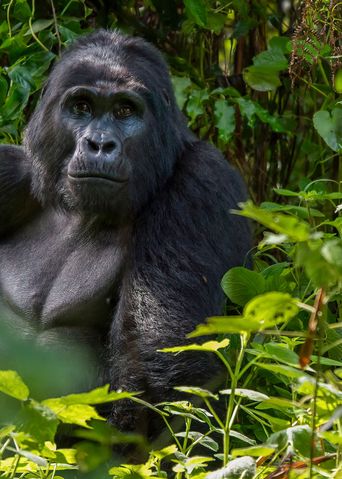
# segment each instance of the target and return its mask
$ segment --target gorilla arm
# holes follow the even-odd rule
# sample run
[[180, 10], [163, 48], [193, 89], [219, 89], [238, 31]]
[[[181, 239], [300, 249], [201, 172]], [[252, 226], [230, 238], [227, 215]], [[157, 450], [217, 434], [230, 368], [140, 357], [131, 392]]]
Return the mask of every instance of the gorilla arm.
[[27, 220], [31, 217], [38, 208], [38, 204], [31, 194], [30, 182], [30, 166], [22, 147], [11, 145], [0, 145], [0, 235], [6, 234], [21, 226]]

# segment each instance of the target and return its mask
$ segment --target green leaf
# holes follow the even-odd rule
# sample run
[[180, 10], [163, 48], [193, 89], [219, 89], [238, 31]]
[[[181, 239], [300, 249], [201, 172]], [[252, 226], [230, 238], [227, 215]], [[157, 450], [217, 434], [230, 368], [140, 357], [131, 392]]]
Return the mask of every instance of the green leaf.
[[188, 345], [165, 348], [159, 350], [160, 352], [171, 353], [175, 353], [187, 351], [196, 351], [211, 352], [215, 352], [220, 349], [225, 348], [229, 345], [230, 340], [226, 338], [219, 342], [217, 341], [209, 341], [202, 344], [192, 344]]
[[231, 453], [233, 457], [249, 455], [248, 456], [258, 457], [261, 456], [266, 456], [266, 457], [272, 454], [276, 451], [275, 447], [268, 446], [264, 445], [266, 446], [254, 446], [246, 448], [243, 448], [233, 449]]
[[260, 64], [262, 65], [256, 66], [254, 65], [244, 69], [243, 74], [244, 81], [251, 87], [255, 90], [264, 92], [265, 91], [270, 91], [274, 90], [281, 85], [278, 72], [276, 69], [273, 69], [267, 65]]
[[341, 68], [336, 72], [335, 77], [335, 89], [337, 93], [342, 94], [342, 68]]
[[299, 241], [299, 242], [308, 240], [310, 235], [310, 228], [309, 224], [295, 217], [280, 213], [273, 213], [256, 206], [251, 202], [249, 201], [241, 205], [242, 210], [233, 211], [234, 213], [253, 219], [276, 232], [284, 235], [293, 241]]
[[323, 243], [319, 240], [297, 245], [296, 258], [296, 262], [299, 266], [303, 266], [308, 277], [308, 278], [312, 280], [315, 286], [328, 289], [335, 286], [342, 281], [342, 266], [341, 262], [342, 240], [337, 238], [328, 240]]
[[279, 71], [287, 69], [288, 63], [287, 59], [284, 55], [279, 49], [270, 49], [265, 51], [264, 51], [254, 57], [253, 62], [254, 66], [263, 66], [268, 67], [274, 71]]
[[261, 274], [247, 269], [243, 267], [233, 267], [223, 277], [221, 283], [221, 287], [230, 300], [234, 303], [243, 306], [254, 297], [264, 292], [265, 288], [265, 280]]
[[[235, 395], [241, 397], [250, 399], [252, 401], [261, 402], [266, 400], [270, 397], [266, 395], [257, 391], [252, 390], [248, 389], [236, 388], [234, 391]], [[230, 395], [232, 391], [231, 389], [226, 389], [221, 391], [220, 390], [220, 394], [226, 395]]]
[[186, 91], [187, 91], [191, 84], [191, 80], [187, 77], [172, 76], [172, 82], [175, 92], [176, 100], [179, 108], [182, 110], [187, 99], [188, 95]]
[[288, 321], [298, 313], [297, 301], [288, 294], [279, 292], [271, 292], [260, 295], [253, 299], [246, 305], [242, 316], [231, 316], [209, 317], [206, 324], [198, 325], [195, 330], [188, 335], [188, 337], [194, 337], [211, 334], [220, 334], [249, 333], [271, 328], [280, 323]]
[[0, 104], [2, 105], [5, 101], [7, 94], [8, 89], [8, 85], [6, 79], [2, 76], [0, 76]]
[[43, 400], [43, 404], [49, 408], [56, 414], [58, 418], [61, 422], [69, 424], [73, 424], [85, 427], [90, 427], [86, 422], [92, 419], [106, 420], [99, 415], [94, 407], [86, 404], [76, 404], [66, 405], [63, 401], [58, 398], [54, 399], [48, 399], [44, 401]]
[[209, 99], [209, 93], [205, 90], [193, 89], [186, 105], [186, 111], [189, 116], [191, 121], [190, 124], [193, 124], [198, 116], [202, 115], [204, 113], [205, 109], [204, 103]]
[[50, 401], [58, 401], [59, 404], [69, 405], [78, 404], [100, 404], [114, 401], [124, 399], [128, 399], [138, 394], [138, 393], [123, 392], [119, 391], [109, 391], [109, 386], [108, 384], [97, 388], [91, 391], [86, 393], [72, 394], [65, 396], [45, 400], [44, 403], [45, 404]]
[[287, 293], [275, 292], [270, 292], [261, 295], [255, 298], [248, 303], [244, 309], [244, 317], [249, 320], [258, 321], [259, 325], [259, 329], [265, 329], [276, 325], [282, 322], [286, 322], [294, 317], [298, 313], [299, 309], [297, 305], [297, 300], [293, 298]]
[[216, 121], [215, 125], [218, 129], [219, 134], [219, 138], [226, 143], [229, 141], [232, 135], [235, 130], [235, 110], [233, 106], [228, 105], [226, 99], [218, 99], [215, 103], [214, 112]]
[[299, 358], [297, 354], [293, 351], [289, 349], [285, 344], [282, 344], [270, 342], [265, 344], [264, 347], [265, 350], [271, 358], [275, 359], [286, 364], [291, 365], [297, 366], [299, 363]]
[[[312, 432], [309, 426], [304, 425], [302, 426], [298, 426], [290, 427], [287, 429], [273, 433], [267, 440], [266, 443], [272, 446], [277, 450], [282, 450], [286, 456], [288, 455], [292, 455], [299, 452], [302, 455], [307, 458], [310, 458], [310, 453], [312, 437]], [[319, 455], [318, 451], [315, 452]]]
[[265, 369], [273, 373], [274, 374], [279, 375], [277, 374], [283, 375], [291, 379], [298, 379], [308, 377], [308, 375], [304, 373], [301, 369], [298, 369], [288, 366], [276, 364], [272, 364], [256, 363], [257, 366], [261, 368]]
[[217, 400], [218, 396], [207, 390], [203, 389], [199, 387], [193, 387], [177, 386], [179, 387], [174, 387], [175, 390], [198, 396], [202, 398], [209, 398]]
[[43, 444], [47, 441], [54, 442], [57, 429], [59, 422], [55, 413], [49, 408], [31, 399], [24, 404], [20, 416], [21, 430], [28, 434], [39, 443]]
[[[53, 24], [55, 20], [51, 19], [39, 19], [32, 23], [32, 31], [35, 33], [37, 33], [47, 28]], [[32, 33], [30, 28], [29, 28], [24, 35], [25, 36], [31, 35]]]
[[25, 383], [24, 383], [22, 379], [16, 371], [9, 370], [5, 371], [0, 371], [0, 391], [10, 396], [23, 401], [28, 399], [29, 395], [29, 390]]
[[324, 140], [331, 149], [337, 152], [342, 149], [342, 108], [334, 108], [331, 112], [323, 110], [316, 112], [313, 117], [313, 123], [315, 128], [319, 134]]
[[204, 28], [207, 24], [207, 11], [206, 4], [204, 0], [184, 0], [185, 10], [186, 8], [186, 14], [193, 19], [196, 24]]

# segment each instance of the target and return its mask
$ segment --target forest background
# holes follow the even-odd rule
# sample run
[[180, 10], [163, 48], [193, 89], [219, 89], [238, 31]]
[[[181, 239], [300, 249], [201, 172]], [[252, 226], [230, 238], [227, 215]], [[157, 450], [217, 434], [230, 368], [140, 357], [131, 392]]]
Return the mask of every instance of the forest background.
[[[219, 393], [228, 399], [224, 418], [214, 409], [218, 394], [196, 388], [183, 388], [184, 401], [153, 408], [165, 421], [166, 440], [152, 447], [143, 438], [114, 431], [104, 424], [93, 406], [123, 397], [104, 388], [88, 393], [49, 399], [49, 377], [62, 381], [67, 362], [42, 362], [40, 355], [3, 330], [0, 347], [0, 477], [12, 478], [109, 477], [144, 479], [151, 477], [204, 478], [212, 478], [339, 478], [342, 473], [341, 451], [342, 441], [341, 407], [342, 351], [341, 321], [342, 249], [342, 165], [340, 156], [342, 149], [342, 87], [341, 2], [330, 0], [184, 0], [69, 0], [7, 0], [0, 3], [0, 143], [20, 143], [23, 130], [36, 104], [50, 68], [64, 47], [82, 34], [103, 26], [146, 38], [161, 50], [169, 64], [177, 100], [192, 130], [203, 139], [214, 143], [245, 178], [250, 198], [241, 213], [255, 221], [255, 246], [253, 250], [253, 271], [234, 267], [221, 281], [227, 297], [226, 316], [212, 319], [196, 330], [193, 337], [211, 333], [216, 341], [194, 343], [193, 350], [215, 353], [227, 369], [227, 388]], [[128, 442], [141, 451], [142, 463], [133, 465], [127, 458], [112, 452], [114, 444]], [[59, 449], [56, 434], [65, 423], [78, 426], [71, 448]], [[16, 357], [16, 371], [5, 368], [8, 356]], [[172, 423], [174, 415], [181, 419], [183, 426], [177, 432]], [[203, 404], [187, 402], [196, 395]], [[181, 353], [185, 348], [176, 348], [168, 354]]]

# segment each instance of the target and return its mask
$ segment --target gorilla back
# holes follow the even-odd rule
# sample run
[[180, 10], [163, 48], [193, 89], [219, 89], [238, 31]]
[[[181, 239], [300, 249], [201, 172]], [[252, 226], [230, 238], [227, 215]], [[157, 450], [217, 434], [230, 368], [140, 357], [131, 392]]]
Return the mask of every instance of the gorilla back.
[[[142, 39], [123, 36], [117, 32], [99, 31], [76, 41], [64, 54], [51, 73], [41, 100], [28, 125], [22, 147], [4, 145], [0, 146], [0, 279], [1, 297], [8, 324], [43, 345], [61, 345], [69, 348], [83, 343], [92, 355], [98, 382], [110, 382], [112, 388], [143, 391], [147, 400], [154, 402], [172, 398], [172, 387], [178, 385], [202, 385], [212, 378], [216, 368], [210, 357], [197, 354], [176, 357], [156, 352], [160, 348], [185, 343], [185, 336], [208, 316], [221, 313], [223, 299], [219, 281], [227, 269], [243, 263], [249, 244], [249, 228], [245, 219], [230, 214], [229, 210], [245, 199], [245, 189], [239, 176], [214, 147], [195, 138], [185, 125], [176, 105], [166, 65], [158, 51]], [[123, 428], [135, 428], [135, 414], [117, 403], [108, 416]]]

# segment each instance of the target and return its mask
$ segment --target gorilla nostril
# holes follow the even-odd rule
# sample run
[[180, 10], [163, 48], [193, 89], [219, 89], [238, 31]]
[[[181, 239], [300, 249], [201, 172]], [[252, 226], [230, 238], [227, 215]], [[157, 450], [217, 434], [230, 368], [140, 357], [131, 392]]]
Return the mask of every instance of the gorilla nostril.
[[116, 143], [113, 141], [108, 141], [102, 145], [102, 151], [106, 153], [111, 153], [116, 147]]
[[87, 142], [89, 149], [93, 151], [94, 152], [98, 152], [100, 149], [100, 145], [93, 141], [88, 138], [87, 137]]

